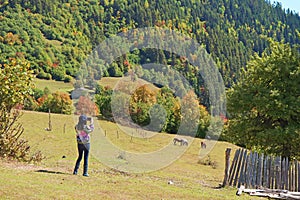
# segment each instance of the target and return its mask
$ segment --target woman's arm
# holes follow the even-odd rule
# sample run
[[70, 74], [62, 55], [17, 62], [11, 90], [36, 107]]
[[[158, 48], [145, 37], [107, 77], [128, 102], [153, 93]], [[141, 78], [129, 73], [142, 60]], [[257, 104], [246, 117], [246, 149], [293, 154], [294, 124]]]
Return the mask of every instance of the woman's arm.
[[90, 122], [90, 124], [86, 126], [86, 128], [85, 132], [89, 134], [90, 133], [94, 130], [94, 122], [92, 117], [89, 119], [91, 119]]

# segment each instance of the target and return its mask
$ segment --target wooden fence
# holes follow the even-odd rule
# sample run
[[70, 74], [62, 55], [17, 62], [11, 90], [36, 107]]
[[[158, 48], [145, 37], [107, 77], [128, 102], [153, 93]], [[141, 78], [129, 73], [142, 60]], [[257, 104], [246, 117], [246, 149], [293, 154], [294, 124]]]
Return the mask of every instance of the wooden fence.
[[[240, 188], [241, 184], [247, 188], [261, 188], [278, 189], [287, 190], [295, 192], [300, 192], [300, 165], [298, 161], [294, 160], [290, 160], [287, 158], [267, 156], [263, 154], [259, 154], [256, 152], [248, 151], [244, 149], [238, 149], [235, 153], [232, 163], [229, 167], [227, 163], [225, 171], [224, 184]], [[228, 150], [225, 156], [228, 157]]]

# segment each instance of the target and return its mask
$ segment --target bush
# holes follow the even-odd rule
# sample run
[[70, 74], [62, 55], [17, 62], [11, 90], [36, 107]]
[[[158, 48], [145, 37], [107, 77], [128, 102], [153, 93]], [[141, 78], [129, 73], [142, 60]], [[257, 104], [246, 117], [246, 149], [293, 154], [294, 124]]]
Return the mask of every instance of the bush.
[[73, 85], [75, 89], [82, 88], [83, 86], [83, 82], [80, 80], [76, 80]]
[[82, 114], [82, 113], [93, 116], [99, 115], [99, 110], [96, 104], [89, 98], [85, 96], [80, 96], [80, 97], [77, 104], [76, 105], [76, 110], [75, 114]]
[[33, 96], [35, 100], [37, 100], [45, 94], [46, 93], [42, 90], [37, 88], [34, 88], [33, 91]]
[[209, 155], [208, 154], [207, 158], [203, 159], [198, 161], [198, 164], [206, 165], [210, 166], [214, 169], [216, 169], [218, 165], [216, 161], [213, 161]]
[[40, 79], [52, 80], [50, 79], [52, 78], [51, 74], [46, 73], [43, 71], [42, 71], [38, 73], [36, 77]]
[[104, 90], [100, 91], [100, 94], [95, 95], [96, 103], [100, 111], [100, 113], [104, 118], [109, 119], [112, 117], [111, 100], [113, 90], [112, 92], [112, 90], [108, 88], [104, 88]]
[[31, 154], [31, 148], [27, 140], [21, 138], [22, 135], [24, 130], [23, 126], [17, 122], [21, 115], [19, 110], [14, 109], [12, 112], [8, 113], [4, 110], [0, 110], [1, 125], [0, 132], [0, 155], [5, 158], [14, 159], [19, 160], [17, 161], [32, 162], [40, 162], [44, 157], [40, 151]]
[[73, 77], [69, 75], [66, 75], [64, 79], [65, 84], [66, 83], [70, 83], [72, 81]]
[[72, 112], [72, 101], [67, 93], [66, 93], [57, 92], [50, 95], [45, 95], [38, 99], [38, 102], [40, 106], [38, 107], [38, 111], [46, 112], [50, 109], [52, 113], [69, 114], [73, 113]]
[[117, 64], [116, 63], [112, 63], [110, 67], [108, 68], [108, 72], [111, 77], [119, 77], [123, 76], [123, 74], [121, 70]]
[[38, 106], [36, 101], [35, 101], [34, 97], [31, 96], [27, 97], [24, 101], [24, 105], [23, 109], [28, 110], [37, 110]]
[[65, 72], [61, 69], [55, 68], [57, 69], [52, 70], [51, 75], [52, 73], [52, 78], [55, 80], [59, 81], [63, 81], [65, 78]]

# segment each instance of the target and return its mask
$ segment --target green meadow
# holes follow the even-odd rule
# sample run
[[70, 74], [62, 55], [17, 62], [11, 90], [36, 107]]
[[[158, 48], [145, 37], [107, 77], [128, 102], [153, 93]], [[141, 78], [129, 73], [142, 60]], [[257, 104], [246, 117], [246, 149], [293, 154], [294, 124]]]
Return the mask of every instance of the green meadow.
[[[74, 129], [78, 116], [51, 114], [52, 131], [47, 131], [49, 117], [47, 113], [43, 113], [24, 111], [20, 121], [25, 128], [23, 137], [28, 140], [33, 151], [40, 150], [45, 157], [41, 163], [19, 163], [15, 161], [0, 161], [0, 199], [73, 199], [77, 198], [92, 199], [253, 199], [254, 197], [243, 195], [239, 197], [235, 195], [237, 188], [218, 188], [223, 181], [225, 149], [229, 147], [234, 151], [237, 147], [225, 142], [218, 142], [208, 156], [199, 161], [200, 145], [201, 139], [194, 139], [184, 154], [171, 164], [160, 169], [149, 172], [139, 173], [122, 172], [103, 164], [96, 154], [91, 151], [89, 163], [89, 171], [90, 177], [83, 177], [80, 172], [79, 175], [73, 175], [72, 171], [77, 157], [77, 150]], [[104, 137], [114, 145], [127, 152], [152, 152], [171, 142], [174, 136], [166, 133], [157, 133], [148, 138], [136, 137], [126, 134], [127, 130], [119, 127], [113, 123], [105, 121], [97, 121], [95, 130], [92, 134], [92, 139], [98, 136]], [[102, 144], [100, 140], [97, 144], [92, 141], [91, 148], [95, 151]], [[212, 166], [203, 164], [208, 158], [215, 164]], [[111, 159], [117, 159], [115, 155], [111, 155]], [[175, 184], [167, 184], [170, 180]], [[153, 162], [160, 162], [160, 160], [153, 160]], [[185, 148], [178, 145], [176, 148]]]
[[47, 80], [39, 79], [35, 78], [33, 82], [36, 88], [43, 90], [46, 86], [51, 92], [61, 91], [59, 92], [71, 92], [73, 90], [73, 86], [72, 83], [66, 83], [59, 81], [51, 80]]

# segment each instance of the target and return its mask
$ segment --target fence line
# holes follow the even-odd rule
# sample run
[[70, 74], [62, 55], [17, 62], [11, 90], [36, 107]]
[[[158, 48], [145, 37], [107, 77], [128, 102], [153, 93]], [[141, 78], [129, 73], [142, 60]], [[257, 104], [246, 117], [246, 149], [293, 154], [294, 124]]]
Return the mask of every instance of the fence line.
[[283, 158], [280, 156], [274, 157], [266, 155], [251, 151], [249, 152], [245, 149], [238, 149], [235, 153], [227, 174], [224, 178], [224, 183], [238, 188], [242, 185], [248, 188], [260, 188], [279, 189], [288, 190], [294, 192], [300, 192], [300, 163], [296, 160], [290, 160], [287, 158]]

